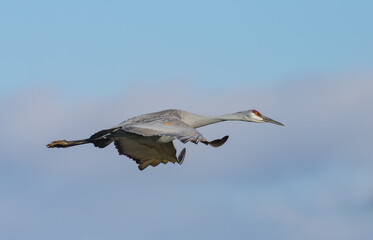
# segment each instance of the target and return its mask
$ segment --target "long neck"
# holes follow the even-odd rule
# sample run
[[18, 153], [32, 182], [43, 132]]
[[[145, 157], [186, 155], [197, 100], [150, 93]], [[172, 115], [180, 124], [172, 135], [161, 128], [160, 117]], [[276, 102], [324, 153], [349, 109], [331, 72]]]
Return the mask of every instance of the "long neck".
[[208, 125], [213, 124], [218, 122], [227, 121], [243, 121], [243, 117], [242, 114], [238, 113], [234, 113], [232, 114], [228, 114], [213, 116], [205, 116], [195, 115], [195, 116], [193, 120], [190, 124], [193, 128], [197, 128]]

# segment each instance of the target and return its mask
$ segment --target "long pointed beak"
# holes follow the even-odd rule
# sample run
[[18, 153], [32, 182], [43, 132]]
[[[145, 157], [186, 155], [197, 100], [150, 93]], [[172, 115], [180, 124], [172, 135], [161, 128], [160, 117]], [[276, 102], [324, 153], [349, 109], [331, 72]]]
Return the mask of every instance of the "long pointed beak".
[[283, 126], [285, 125], [268, 117], [262, 115], [261, 117], [262, 117], [264, 122], [272, 123], [278, 125]]

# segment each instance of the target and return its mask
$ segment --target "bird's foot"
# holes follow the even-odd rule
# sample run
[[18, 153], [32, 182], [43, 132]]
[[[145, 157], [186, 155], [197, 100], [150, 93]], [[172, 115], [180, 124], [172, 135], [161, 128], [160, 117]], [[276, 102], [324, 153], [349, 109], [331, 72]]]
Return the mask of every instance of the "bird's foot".
[[69, 146], [69, 145], [68, 141], [64, 140], [57, 140], [59, 141], [54, 141], [47, 145], [45, 145], [49, 148], [64, 148]]

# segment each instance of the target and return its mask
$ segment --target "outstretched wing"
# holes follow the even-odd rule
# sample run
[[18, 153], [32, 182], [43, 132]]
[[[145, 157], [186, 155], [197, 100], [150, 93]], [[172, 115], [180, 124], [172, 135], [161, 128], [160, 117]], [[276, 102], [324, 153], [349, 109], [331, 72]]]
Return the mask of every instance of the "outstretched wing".
[[173, 118], [169, 120], [157, 120], [149, 122], [143, 123], [138, 123], [130, 124], [122, 126], [122, 130], [128, 132], [137, 134], [148, 137], [155, 136], [165, 136], [169, 138], [162, 138], [167, 140], [165, 141], [170, 141], [176, 138], [180, 140], [181, 142], [185, 143], [189, 141], [196, 143], [200, 142], [207, 142], [205, 138], [203, 137], [201, 133], [196, 130], [183, 122], [177, 118]]
[[190, 141], [195, 143], [202, 142], [202, 143], [216, 147], [221, 146], [228, 138], [228, 136], [209, 142], [196, 130], [183, 122], [177, 118], [172, 118], [167, 120], [156, 120], [148, 122], [125, 124], [116, 128], [117, 130], [108, 136], [109, 139], [114, 140], [115, 145], [118, 150], [119, 154], [125, 155], [136, 161], [139, 165], [139, 169], [142, 170], [149, 166], [156, 166], [161, 163], [173, 162], [172, 163], [178, 162], [180, 165], [183, 161], [185, 156], [185, 147], [176, 159], [176, 150], [172, 142], [175, 138], [184, 143]]
[[125, 155], [136, 161], [137, 164], [139, 164], [138, 168], [141, 170], [145, 169], [146, 167], [150, 165], [154, 167], [161, 163], [173, 162], [172, 163], [178, 162], [180, 165], [185, 157], [185, 147], [181, 152], [178, 158], [176, 158], [176, 150], [172, 142], [159, 142], [159, 137], [147, 137], [136, 134], [130, 133], [123, 133], [122, 131], [121, 137], [114, 141], [114, 143], [120, 155]]

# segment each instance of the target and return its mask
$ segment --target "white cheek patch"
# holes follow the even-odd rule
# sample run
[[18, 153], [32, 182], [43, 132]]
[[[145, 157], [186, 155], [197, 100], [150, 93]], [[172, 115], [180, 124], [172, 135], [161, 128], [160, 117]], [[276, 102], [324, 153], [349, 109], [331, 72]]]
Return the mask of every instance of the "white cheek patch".
[[253, 113], [252, 118], [253, 120], [259, 122], [261, 122], [263, 119], [260, 117], [254, 114]]

